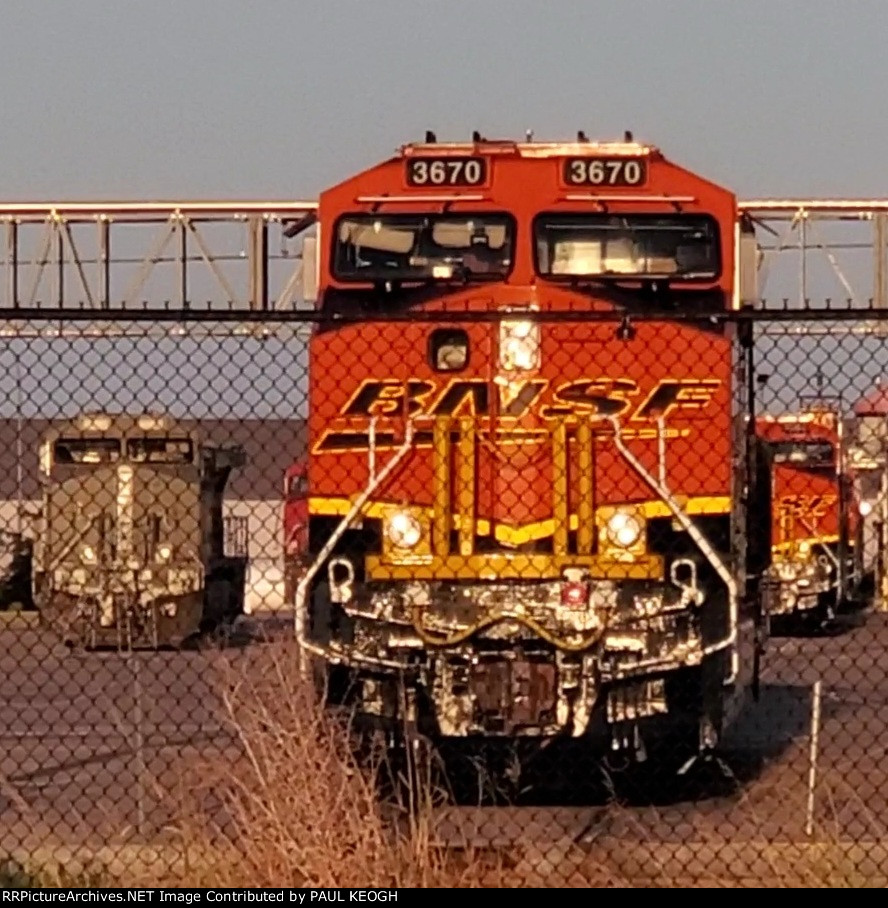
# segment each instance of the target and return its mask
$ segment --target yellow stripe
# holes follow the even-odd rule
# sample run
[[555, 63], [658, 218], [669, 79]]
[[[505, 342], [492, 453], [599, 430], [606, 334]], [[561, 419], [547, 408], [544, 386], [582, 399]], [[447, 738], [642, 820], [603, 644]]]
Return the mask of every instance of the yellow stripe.
[[647, 579], [658, 580], [663, 578], [664, 566], [662, 556], [646, 556], [631, 562], [619, 562], [600, 556], [566, 556], [513, 554], [496, 553], [482, 555], [434, 557], [427, 562], [410, 564], [391, 564], [376, 556], [368, 556], [366, 560], [366, 576], [373, 580], [434, 580], [461, 579], [502, 580], [509, 579], [530, 581], [545, 578], [558, 578], [565, 567], [585, 566], [593, 578], [618, 580], [633, 579]]
[[443, 557], [448, 553], [450, 540], [451, 503], [450, 438], [451, 425], [448, 416], [436, 419], [434, 431], [434, 511], [433, 546], [435, 554]]
[[459, 438], [457, 444], [457, 451], [459, 458], [457, 469], [457, 501], [460, 514], [465, 515], [465, 519], [457, 522], [459, 553], [464, 556], [472, 554], [474, 546], [475, 529], [474, 508], [476, 496], [475, 486], [476, 476], [476, 448], [473, 418], [464, 417], [459, 420]]
[[553, 435], [553, 451], [552, 462], [554, 474], [552, 478], [553, 508], [553, 551], [556, 556], [564, 556], [568, 550], [568, 537], [570, 520], [568, 492], [568, 456], [566, 427], [563, 419], [557, 422]]
[[838, 535], [829, 535], [831, 536], [813, 537], [803, 537], [787, 543], [774, 544], [771, 550], [775, 553], [785, 553], [798, 546], [802, 543], [807, 543], [813, 547], [814, 545], [838, 543], [839, 539]]
[[[495, 530], [496, 539], [503, 544], [516, 546], [553, 535], [554, 529], [554, 519], [548, 519], [519, 526], [497, 523]], [[632, 508], [640, 516], [648, 520], [674, 516], [666, 504], [659, 501], [647, 501], [623, 505], [611, 505], [599, 508], [596, 512], [597, 522], [602, 523], [617, 507]], [[726, 496], [703, 496], [684, 500], [684, 511], [691, 516], [728, 514], [730, 510], [730, 498]], [[318, 516], [344, 516], [350, 511], [352, 503], [349, 499], [333, 497], [310, 497], [309, 502], [309, 513]], [[394, 503], [380, 502], [368, 502], [362, 514], [369, 519], [380, 519], [398, 505]], [[490, 534], [490, 521], [483, 519], [476, 519], [476, 533], [483, 536]], [[415, 508], [411, 509], [431, 520], [434, 508]], [[576, 530], [578, 526], [577, 514], [571, 514], [569, 520], [570, 530]], [[458, 529], [461, 523], [459, 514], [453, 514], [453, 526]]]
[[589, 554], [594, 547], [593, 470], [593, 437], [591, 420], [587, 418], [579, 420], [577, 428], [578, 463], [577, 489], [578, 493], [577, 511], [577, 554]]

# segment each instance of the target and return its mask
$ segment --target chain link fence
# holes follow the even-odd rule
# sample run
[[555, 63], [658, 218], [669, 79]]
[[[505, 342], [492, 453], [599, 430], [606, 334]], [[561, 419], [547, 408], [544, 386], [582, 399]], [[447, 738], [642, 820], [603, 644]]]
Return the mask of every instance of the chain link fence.
[[188, 321], [43, 317], [6, 323], [0, 343], [0, 568], [0, 671], [2, 850], [23, 869], [54, 865], [159, 885], [649, 885], [694, 884], [853, 885], [888, 878], [884, 754], [888, 739], [885, 548], [888, 525], [888, 389], [881, 386], [888, 324], [878, 314], [803, 310], [710, 316], [568, 314], [531, 323], [460, 315], [320, 324], [302, 312]]

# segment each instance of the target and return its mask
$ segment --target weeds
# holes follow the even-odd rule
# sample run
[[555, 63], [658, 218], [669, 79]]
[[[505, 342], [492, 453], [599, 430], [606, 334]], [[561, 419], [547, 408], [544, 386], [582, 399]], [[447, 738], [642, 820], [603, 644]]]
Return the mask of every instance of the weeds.
[[113, 884], [108, 869], [102, 866], [89, 866], [73, 870], [60, 864], [48, 865], [40, 865], [29, 868], [11, 857], [0, 860], [0, 888], [101, 888]]
[[298, 676], [295, 649], [284, 643], [259, 648], [238, 662], [222, 662], [220, 680], [224, 718], [238, 744], [229, 756], [193, 767], [178, 794], [177, 828], [186, 847], [187, 885], [330, 887], [434, 887], [496, 884], [501, 866], [495, 855], [465, 852], [454, 854], [436, 843], [430, 763], [419, 753], [410, 776], [410, 810], [379, 798], [382, 775], [391, 755], [378, 744], [357, 759], [354, 734], [347, 719], [320, 710], [314, 690]]
[[[883, 863], [863, 845], [843, 843], [827, 823], [820, 823], [816, 844], [799, 837], [781, 844], [758, 834], [767, 829], [767, 815], [740, 789], [730, 813], [738, 835], [732, 837], [698, 819], [686, 842], [665, 841], [659, 833], [667, 819], [620, 804], [616, 796], [598, 812], [593, 831], [575, 835], [551, 822], [529, 830], [527, 812], [510, 815], [510, 808], [467, 808], [462, 813], [444, 810], [431, 755], [418, 746], [409, 773], [399, 768], [397, 791], [408, 793], [410, 803], [381, 795], [393, 753], [379, 740], [356, 754], [356, 737], [347, 717], [320, 708], [315, 690], [299, 677], [294, 645], [276, 642], [218, 660], [218, 683], [223, 719], [233, 736], [230, 750], [212, 759], [202, 758], [186, 768], [176, 789], [166, 788], [163, 799], [175, 809], [174, 829], [185, 860], [176, 871], [160, 871], [146, 886], [290, 887], [494, 888], [515, 886], [626, 888], [715, 887], [833, 888], [869, 886], [888, 862], [888, 848], [882, 846]], [[822, 804], [831, 803], [824, 774]]]

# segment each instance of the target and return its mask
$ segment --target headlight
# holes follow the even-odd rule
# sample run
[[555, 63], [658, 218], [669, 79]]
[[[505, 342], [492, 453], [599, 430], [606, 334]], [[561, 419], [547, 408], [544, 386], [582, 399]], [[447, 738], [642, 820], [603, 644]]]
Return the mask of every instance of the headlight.
[[530, 371], [540, 367], [540, 327], [538, 323], [530, 320], [502, 322], [500, 328], [500, 367], [507, 371]]
[[867, 501], [861, 501], [858, 506], [859, 514], [863, 517], [869, 516], [872, 511], [872, 504]]
[[95, 549], [88, 545], [82, 547], [81, 552], [81, 558], [84, 563], [92, 564], [97, 562], [97, 555]]
[[157, 550], [157, 559], [162, 562], [166, 562], [170, 560], [172, 556], [172, 549], [167, 545], [160, 545]]
[[422, 529], [418, 520], [411, 513], [404, 511], [398, 511], [389, 516], [386, 522], [386, 533], [389, 539], [395, 547], [406, 549], [414, 548], [420, 541], [422, 534]]
[[623, 548], [630, 548], [639, 541], [642, 531], [642, 523], [630, 513], [623, 511], [618, 511], [608, 519], [605, 528], [608, 539], [613, 545]]

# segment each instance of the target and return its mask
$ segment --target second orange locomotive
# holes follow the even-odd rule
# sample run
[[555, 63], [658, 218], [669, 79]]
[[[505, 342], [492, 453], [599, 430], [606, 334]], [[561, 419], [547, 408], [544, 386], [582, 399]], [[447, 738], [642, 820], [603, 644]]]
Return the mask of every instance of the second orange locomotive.
[[859, 521], [852, 480], [847, 467], [841, 412], [834, 408], [815, 406], [780, 416], [760, 415], [757, 421], [757, 431], [767, 451], [770, 464], [772, 557], [768, 577], [767, 609], [773, 628], [780, 626], [790, 630], [803, 625], [820, 626], [834, 618], [837, 611], [853, 597], [860, 582], [860, 549], [857, 538]]

